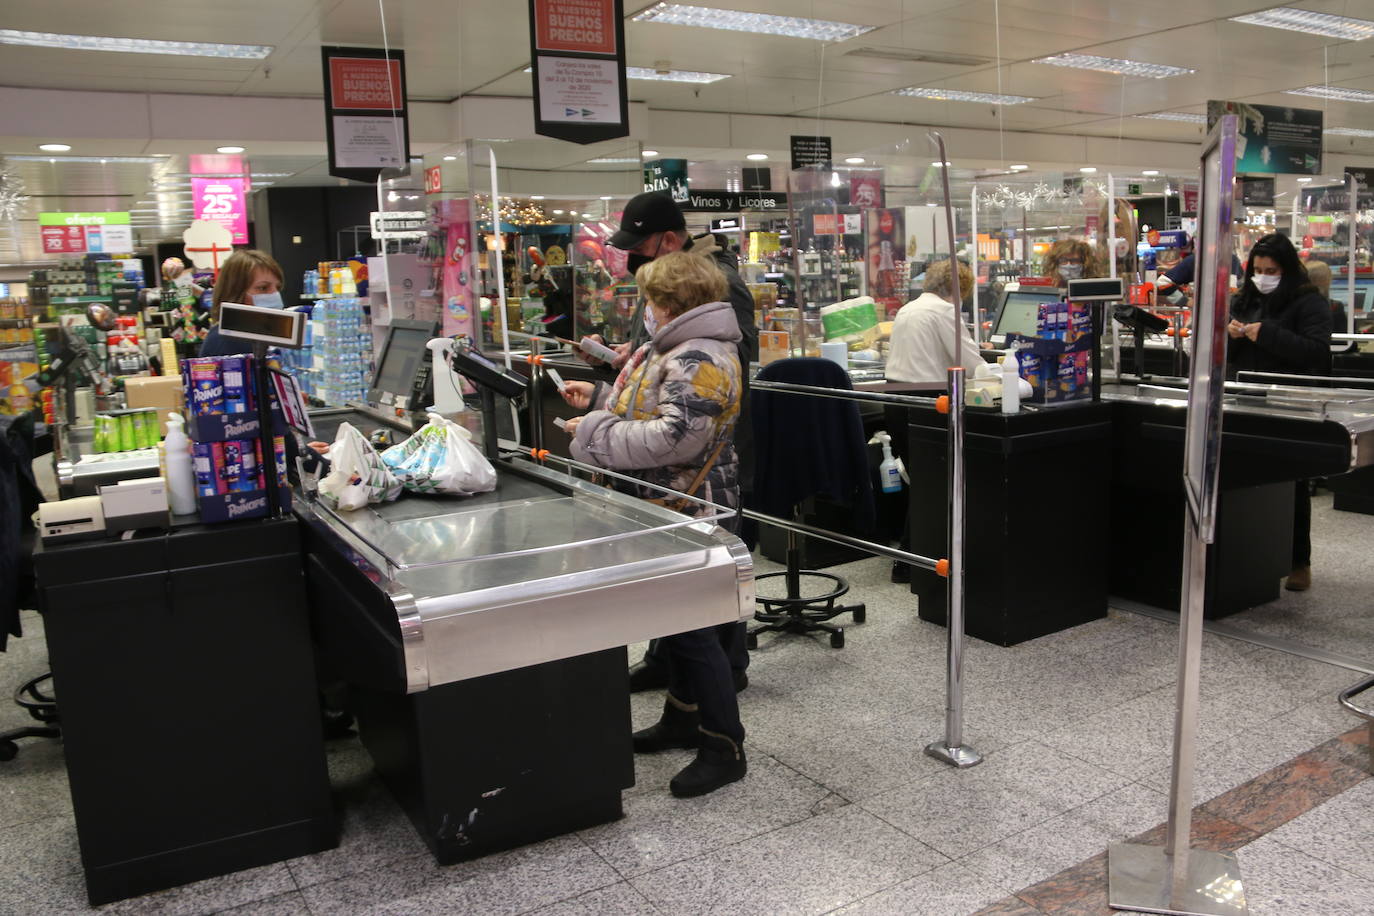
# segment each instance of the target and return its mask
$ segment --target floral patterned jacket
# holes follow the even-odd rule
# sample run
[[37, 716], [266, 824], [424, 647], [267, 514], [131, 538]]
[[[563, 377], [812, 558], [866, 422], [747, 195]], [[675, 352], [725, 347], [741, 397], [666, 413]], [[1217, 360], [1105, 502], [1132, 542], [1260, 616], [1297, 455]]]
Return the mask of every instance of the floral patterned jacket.
[[[733, 446], [733, 430], [740, 408], [742, 385], [737, 346], [741, 333], [730, 302], [712, 302], [689, 310], [663, 326], [629, 358], [613, 386], [599, 385], [592, 399], [593, 409], [579, 424], [570, 447], [573, 458], [684, 492], [720, 443], [726, 443], [694, 496], [731, 508], [739, 507], [738, 461]], [[661, 492], [642, 487], [641, 497], [663, 496]], [[698, 506], [695, 515], [709, 514]]]

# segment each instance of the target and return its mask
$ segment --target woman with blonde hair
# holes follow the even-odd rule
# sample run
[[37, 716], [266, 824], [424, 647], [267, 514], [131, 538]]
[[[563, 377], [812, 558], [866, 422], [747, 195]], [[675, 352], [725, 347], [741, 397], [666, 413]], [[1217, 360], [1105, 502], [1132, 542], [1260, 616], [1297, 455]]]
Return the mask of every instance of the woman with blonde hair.
[[888, 379], [901, 382], [945, 382], [949, 366], [962, 365], [970, 376], [983, 362], [978, 346], [966, 329], [960, 336], [959, 353], [953, 353], [953, 325], [956, 306], [954, 300], [969, 297], [973, 288], [973, 276], [969, 267], [960, 261], [958, 270], [959, 290], [957, 298], [953, 290], [952, 273], [949, 260], [943, 258], [931, 264], [926, 271], [922, 295], [901, 308], [895, 317], [891, 337], [891, 349], [885, 372]]
[[[645, 300], [644, 319], [649, 339], [631, 354], [613, 384], [568, 381], [562, 394], [569, 405], [593, 410], [565, 422], [573, 458], [731, 508], [739, 505], [738, 463], [733, 444], [733, 430], [740, 408], [743, 376], [736, 346], [742, 335], [728, 296], [727, 278], [712, 261], [681, 250], [661, 256], [637, 269], [636, 280]], [[662, 640], [669, 667], [668, 696], [659, 722], [634, 734], [635, 752], [650, 753], [677, 748], [697, 749], [697, 757], [670, 781], [671, 794], [684, 798], [708, 793], [745, 776], [744, 737], [731, 667], [722, 644], [722, 629], [734, 623], [677, 633]], [[710, 509], [689, 503], [678, 510], [697, 517], [711, 513]], [[634, 487], [636, 495], [649, 499], [661, 495], [659, 489]]]
[[241, 249], [232, 253], [221, 266], [213, 288], [213, 302], [210, 315], [212, 326], [203, 343], [200, 352], [200, 356], [219, 356], [244, 352], [244, 343], [219, 336], [220, 307], [223, 302], [279, 308], [284, 307], [279, 293], [285, 280], [282, 268], [270, 254], [259, 250]]

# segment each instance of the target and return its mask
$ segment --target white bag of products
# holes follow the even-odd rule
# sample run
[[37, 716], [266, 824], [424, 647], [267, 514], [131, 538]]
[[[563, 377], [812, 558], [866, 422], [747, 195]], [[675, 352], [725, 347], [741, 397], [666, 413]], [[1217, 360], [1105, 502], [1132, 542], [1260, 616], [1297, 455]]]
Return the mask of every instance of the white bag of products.
[[467, 495], [494, 490], [496, 485], [496, 473], [492, 465], [471, 441], [470, 433], [464, 428], [440, 415], [431, 413], [427, 423], [409, 438], [383, 452], [381, 458], [400, 480], [406, 489], [416, 492]]
[[329, 451], [331, 472], [320, 481], [318, 488], [320, 497], [332, 507], [343, 510], [355, 510], [368, 504], [394, 501], [399, 495], [403, 486], [368, 441], [356, 428], [345, 422], [339, 426], [335, 440]]

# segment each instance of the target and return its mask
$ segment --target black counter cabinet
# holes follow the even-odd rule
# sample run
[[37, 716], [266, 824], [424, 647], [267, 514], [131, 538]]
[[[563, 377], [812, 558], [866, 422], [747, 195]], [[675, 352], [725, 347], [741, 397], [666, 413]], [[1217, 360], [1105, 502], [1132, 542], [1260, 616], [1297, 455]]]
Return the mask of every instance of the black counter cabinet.
[[100, 904], [335, 847], [339, 832], [331, 802], [308, 623], [298, 523], [288, 518], [207, 526], [193, 523], [130, 540], [83, 541], [37, 548], [35, 562], [80, 848], [90, 903]]
[[[1004, 415], [994, 410], [970, 409], [965, 412], [966, 528], [964, 562], [966, 634], [1007, 647], [1107, 615], [1106, 543], [1109, 520], [1107, 493], [1111, 430], [1108, 405], [1085, 403]], [[911, 482], [909, 515], [912, 552], [935, 558], [948, 557], [947, 418], [930, 408], [910, 408], [906, 465]], [[913, 568], [911, 589], [917, 596], [920, 619], [944, 625], [947, 612], [947, 580], [931, 571]]]

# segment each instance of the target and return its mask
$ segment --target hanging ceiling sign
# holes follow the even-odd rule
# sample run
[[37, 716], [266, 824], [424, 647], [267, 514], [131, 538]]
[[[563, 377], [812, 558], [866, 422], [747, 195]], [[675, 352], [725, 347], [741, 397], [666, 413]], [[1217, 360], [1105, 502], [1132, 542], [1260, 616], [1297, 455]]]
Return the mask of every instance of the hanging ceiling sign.
[[689, 192], [686, 200], [678, 205], [682, 211], [733, 212], [744, 210], [764, 211], [785, 210], [787, 205], [787, 196], [785, 192], [757, 191], [697, 190], [693, 189]]
[[1229, 101], [1209, 100], [1207, 112], [1209, 130], [1226, 114], [1238, 115], [1239, 130], [1236, 171], [1261, 174], [1320, 174], [1322, 163], [1323, 115], [1322, 110], [1260, 105]]
[[248, 244], [247, 194], [249, 189], [249, 177], [242, 158], [236, 155], [191, 155], [190, 160], [192, 197], [194, 204], [194, 218], [219, 222], [230, 232], [232, 244]]
[[625, 137], [629, 134], [624, 45], [623, 0], [529, 0], [533, 96], [536, 134], [583, 144]]
[[809, 166], [819, 166], [830, 168], [832, 164], [832, 145], [831, 138], [827, 136], [810, 136], [792, 135], [790, 138], [791, 166], [794, 170]]
[[679, 158], [651, 160], [644, 163], [643, 169], [644, 173], [643, 190], [647, 192], [663, 192], [669, 194], [674, 202], [681, 203], [688, 201], [690, 195], [688, 183], [688, 160]]
[[406, 95], [404, 53], [400, 50], [323, 46], [322, 53], [326, 130], [331, 175], [373, 183], [382, 169], [405, 169], [409, 162], [408, 104]]

